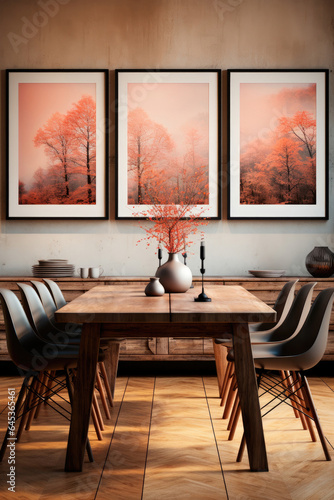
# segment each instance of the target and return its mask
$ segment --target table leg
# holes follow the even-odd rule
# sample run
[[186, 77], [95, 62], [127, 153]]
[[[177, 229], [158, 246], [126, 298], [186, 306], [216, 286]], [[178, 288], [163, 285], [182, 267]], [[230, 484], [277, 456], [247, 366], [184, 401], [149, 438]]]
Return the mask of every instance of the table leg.
[[268, 471], [268, 465], [261, 415], [258, 394], [258, 390], [254, 365], [251, 349], [248, 324], [241, 323], [239, 324], [233, 324], [233, 343], [234, 349], [235, 367], [243, 421], [244, 431], [248, 452], [250, 467], [251, 471]]
[[72, 409], [70, 429], [69, 433], [65, 467], [65, 471], [82, 471], [90, 418], [92, 401], [95, 383], [96, 369], [99, 352], [100, 328], [100, 324], [84, 324], [81, 336], [80, 348]]

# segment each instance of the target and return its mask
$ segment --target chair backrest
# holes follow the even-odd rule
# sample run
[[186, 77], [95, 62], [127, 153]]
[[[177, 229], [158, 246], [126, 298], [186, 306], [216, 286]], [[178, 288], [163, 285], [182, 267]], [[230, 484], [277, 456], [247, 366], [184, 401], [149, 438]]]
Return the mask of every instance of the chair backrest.
[[7, 348], [10, 356], [15, 365], [24, 370], [31, 370], [32, 357], [30, 350], [40, 345], [40, 341], [29, 322], [28, 319], [20, 302], [13, 291], [6, 289], [0, 289], [0, 298], [4, 316], [6, 333]]
[[25, 283], [17, 283], [21, 293], [21, 299], [23, 307], [28, 318], [33, 328], [36, 332], [39, 337], [46, 341], [50, 342], [49, 336], [51, 332], [55, 330], [46, 313], [43, 306], [41, 301], [35, 290], [29, 285]]
[[[0, 299], [4, 316], [6, 332], [7, 349], [10, 356], [15, 365], [23, 370], [36, 372], [48, 369], [61, 369], [68, 365], [75, 366], [79, 352], [78, 347], [69, 345], [60, 345], [45, 342], [36, 334], [29, 321], [23, 307], [13, 291], [0, 288]], [[26, 285], [29, 288], [36, 294], [32, 288]]]
[[43, 280], [48, 288], [51, 294], [56, 305], [57, 309], [59, 309], [67, 304], [67, 303], [62, 293], [62, 292], [57, 283], [49, 279], [44, 278]]
[[309, 283], [300, 288], [286, 317], [282, 324], [277, 328], [273, 329], [266, 339], [267, 342], [279, 342], [287, 339], [297, 334], [305, 322], [311, 306], [313, 290], [317, 282], [313, 283]]
[[45, 311], [51, 323], [54, 323], [54, 314], [57, 309], [56, 305], [51, 294], [49, 290], [44, 283], [37, 281], [31, 281], [32, 286], [33, 286], [37, 293], [41, 301]]
[[250, 329], [251, 332], [262, 332], [264, 331], [269, 332], [274, 328], [278, 328], [283, 322], [287, 316], [288, 313], [294, 300], [294, 296], [297, 280], [287, 282], [283, 287], [278, 295], [273, 308], [276, 312], [276, 323], [260, 323], [256, 325], [252, 325]]
[[277, 326], [283, 322], [287, 315], [289, 311], [294, 300], [294, 296], [296, 284], [298, 280], [287, 282], [283, 287], [277, 298], [273, 307], [277, 314]]
[[334, 288], [328, 288], [320, 292], [316, 298], [313, 304], [305, 322], [298, 334], [283, 344], [280, 349], [280, 355], [289, 357], [298, 356], [297, 367], [300, 370], [306, 370], [311, 368], [317, 364], [322, 358], [326, 349], [328, 337], [328, 333], [334, 296]]

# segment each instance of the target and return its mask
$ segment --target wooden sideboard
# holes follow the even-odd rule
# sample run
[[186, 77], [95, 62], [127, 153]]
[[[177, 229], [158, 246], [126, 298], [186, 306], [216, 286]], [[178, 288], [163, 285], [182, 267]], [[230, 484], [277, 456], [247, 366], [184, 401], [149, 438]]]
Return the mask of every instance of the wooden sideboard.
[[[120, 360], [144, 361], [154, 360], [158, 361], [175, 360], [214, 360], [212, 343], [211, 339], [185, 338], [160, 338], [157, 331], [155, 337], [131, 339], [122, 342]], [[273, 305], [280, 290], [287, 281], [298, 278], [291, 277], [271, 278], [237, 277], [205, 277], [205, 283], [225, 285], [241, 285], [268, 304]], [[97, 279], [83, 279], [76, 277], [54, 279], [62, 290], [66, 300], [70, 301], [96, 285], [116, 285], [125, 286], [134, 283], [142, 283], [144, 289], [149, 280], [141, 277], [109, 277], [103, 276]], [[296, 289], [309, 282], [317, 282], [314, 293], [314, 298], [319, 291], [325, 288], [334, 287], [334, 277], [328, 278], [299, 277]], [[0, 288], [12, 289], [19, 297], [19, 291], [16, 282], [28, 282], [33, 279], [38, 281], [38, 278], [28, 277], [0, 277]], [[323, 360], [334, 360], [334, 309], [331, 318], [329, 337], [326, 351]], [[2, 311], [0, 309], [0, 361], [9, 360], [6, 345], [4, 323]], [[200, 287], [201, 277], [194, 277], [193, 281], [194, 287]]]

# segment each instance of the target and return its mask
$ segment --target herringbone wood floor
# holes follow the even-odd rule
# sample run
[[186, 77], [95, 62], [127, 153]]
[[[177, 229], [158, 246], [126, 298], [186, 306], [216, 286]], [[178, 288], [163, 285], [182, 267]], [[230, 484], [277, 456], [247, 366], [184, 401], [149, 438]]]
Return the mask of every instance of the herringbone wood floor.
[[[212, 377], [122, 377], [117, 379], [115, 399], [110, 421], [105, 420], [104, 441], [98, 441], [91, 425], [90, 436], [95, 462], [91, 464], [86, 458], [83, 473], [67, 473], [63, 471], [68, 430], [68, 422], [47, 407], [43, 407], [38, 419], [34, 422], [30, 431], [25, 431], [16, 449], [16, 494], [7, 491], [8, 453], [0, 465], [0, 499], [16, 498], [22, 500], [70, 499], [125, 500], [244, 500], [249, 499], [292, 500], [334, 500], [334, 378], [309, 378], [311, 388], [333, 461], [326, 463], [319, 441], [312, 443], [307, 431], [302, 430], [299, 420], [295, 419], [290, 408], [283, 405], [264, 419], [270, 473], [249, 473], [246, 453], [241, 464], [235, 462], [242, 431], [241, 423], [233, 442], [227, 441], [226, 421], [221, 419], [222, 411], [219, 403], [216, 379]], [[13, 377], [0, 377], [0, 435], [2, 440], [7, 418], [6, 400], [8, 387], [19, 387], [22, 379]]]

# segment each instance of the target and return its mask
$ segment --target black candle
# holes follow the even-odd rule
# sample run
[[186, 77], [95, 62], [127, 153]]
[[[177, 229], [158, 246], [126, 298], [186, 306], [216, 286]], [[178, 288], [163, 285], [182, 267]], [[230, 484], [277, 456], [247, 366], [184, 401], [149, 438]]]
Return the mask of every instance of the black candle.
[[159, 245], [158, 250], [158, 258], [159, 260], [162, 259], [162, 250]]
[[201, 241], [200, 246], [200, 259], [203, 260], [205, 259], [205, 248], [204, 241]]

